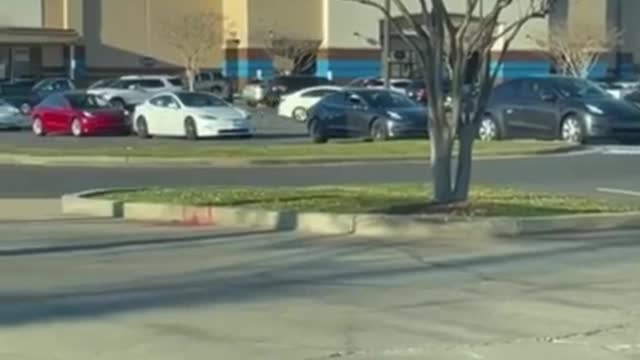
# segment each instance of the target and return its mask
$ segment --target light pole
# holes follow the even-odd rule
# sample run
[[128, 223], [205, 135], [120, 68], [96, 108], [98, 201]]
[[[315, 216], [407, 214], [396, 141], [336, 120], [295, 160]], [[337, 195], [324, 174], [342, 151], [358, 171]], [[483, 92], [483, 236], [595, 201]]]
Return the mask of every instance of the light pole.
[[385, 9], [386, 11], [383, 24], [383, 45], [382, 52], [383, 60], [382, 58], [383, 71], [384, 85], [385, 89], [389, 90], [390, 88], [390, 29], [390, 19], [386, 14], [390, 14], [391, 4], [391, 0], [385, 0]]

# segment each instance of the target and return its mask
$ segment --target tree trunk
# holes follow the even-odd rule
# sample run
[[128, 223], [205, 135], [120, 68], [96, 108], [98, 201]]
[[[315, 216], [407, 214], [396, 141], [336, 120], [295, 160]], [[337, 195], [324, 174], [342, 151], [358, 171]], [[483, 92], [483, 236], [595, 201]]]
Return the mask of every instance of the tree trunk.
[[453, 198], [451, 188], [451, 165], [453, 146], [453, 137], [451, 133], [448, 129], [439, 129], [432, 126], [431, 133], [431, 163], [433, 182], [433, 200], [439, 204], [447, 204], [451, 202]]
[[193, 69], [189, 68], [188, 67], [185, 71], [186, 78], [187, 82], [188, 91], [192, 92], [195, 91], [195, 72]]
[[455, 185], [453, 197], [455, 201], [467, 201], [469, 197], [470, 184], [472, 169], [472, 150], [477, 131], [477, 126], [473, 124], [467, 124], [460, 127], [458, 131], [458, 140], [459, 144], [457, 170], [456, 173]]

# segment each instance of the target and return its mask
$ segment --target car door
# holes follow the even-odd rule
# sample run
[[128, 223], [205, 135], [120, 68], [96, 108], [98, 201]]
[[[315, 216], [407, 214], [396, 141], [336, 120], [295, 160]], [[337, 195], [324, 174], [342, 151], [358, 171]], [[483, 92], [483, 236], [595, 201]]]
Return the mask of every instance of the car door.
[[184, 125], [185, 118], [183, 115], [182, 107], [179, 102], [175, 96], [169, 95], [167, 98], [166, 108], [164, 110], [163, 120], [164, 124], [164, 129], [166, 127], [167, 135], [176, 136], [181, 136], [185, 134], [185, 130]]
[[144, 114], [146, 119], [148, 128], [149, 134], [154, 135], [167, 135], [168, 131], [165, 124], [166, 108], [168, 101], [168, 96], [157, 96], [149, 100], [149, 105], [145, 114]]
[[43, 120], [47, 129], [52, 132], [67, 132], [70, 128], [71, 116], [70, 105], [62, 95], [58, 94], [52, 94], [47, 99], [47, 107], [46, 114], [47, 114]]
[[523, 137], [543, 138], [554, 137], [558, 113], [557, 98], [553, 88], [549, 84], [549, 82], [543, 79], [531, 79], [533, 80], [523, 81], [522, 94], [521, 92], [522, 103], [519, 116], [520, 120], [519, 123]]
[[321, 110], [320, 112], [322, 127], [326, 130], [327, 134], [333, 137], [340, 137], [345, 136], [347, 132], [346, 119], [346, 114], [348, 106], [347, 101], [347, 93], [343, 92], [339, 92], [328, 96], [321, 101]]
[[346, 132], [349, 136], [357, 137], [355, 136], [369, 136], [369, 124], [371, 116], [369, 105], [362, 97], [354, 93], [350, 93], [348, 99], [349, 107], [347, 108], [345, 120]]

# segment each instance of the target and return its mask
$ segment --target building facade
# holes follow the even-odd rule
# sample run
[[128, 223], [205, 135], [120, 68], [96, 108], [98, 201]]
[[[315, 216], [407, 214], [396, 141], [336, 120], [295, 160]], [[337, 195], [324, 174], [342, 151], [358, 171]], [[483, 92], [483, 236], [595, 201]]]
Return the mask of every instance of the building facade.
[[[269, 77], [273, 72], [272, 62], [264, 48], [269, 34], [318, 41], [320, 45], [315, 61], [314, 73], [340, 81], [356, 77], [380, 75], [382, 65], [381, 13], [375, 9], [341, 0], [38, 0], [1, 0], [0, 5], [0, 64], [0, 78], [60, 73], [69, 73], [79, 77], [96, 77], [145, 72], [179, 72], [182, 64], [180, 55], [166, 40], [164, 31], [168, 22], [187, 14], [210, 12], [218, 14], [223, 18], [215, 30], [219, 35], [219, 45], [205, 57], [203, 68], [223, 68], [228, 75], [241, 81], [258, 76]], [[549, 72], [553, 65], [534, 39], [553, 36], [553, 29], [587, 27], [593, 31], [604, 33], [614, 28], [622, 31], [623, 43], [598, 66], [596, 73], [603, 73], [611, 69], [630, 72], [634, 59], [640, 59], [640, 27], [634, 17], [640, 9], [639, 0], [558, 0], [558, 5], [547, 19], [534, 20], [527, 24], [513, 43], [500, 73], [504, 78]], [[413, 56], [397, 35], [391, 34], [392, 73], [397, 76], [405, 76], [416, 70]], [[464, 13], [467, 0], [447, 0], [447, 6], [453, 13]], [[502, 20], [508, 22], [518, 16], [523, 9], [516, 5], [504, 12]], [[477, 15], [481, 16], [497, 0], [483, 0]]]

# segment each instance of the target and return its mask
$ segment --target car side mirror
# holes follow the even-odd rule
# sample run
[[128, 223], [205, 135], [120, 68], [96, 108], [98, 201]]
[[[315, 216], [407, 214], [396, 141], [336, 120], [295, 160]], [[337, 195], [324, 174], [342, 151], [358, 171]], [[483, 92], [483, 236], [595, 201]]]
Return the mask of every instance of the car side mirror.
[[170, 103], [166, 106], [169, 108], [174, 109], [179, 109], [179, 108], [178, 104], [174, 103]]
[[348, 100], [349, 100], [349, 103], [355, 108], [363, 109], [365, 106], [359, 98], [354, 96], [350, 96]]

